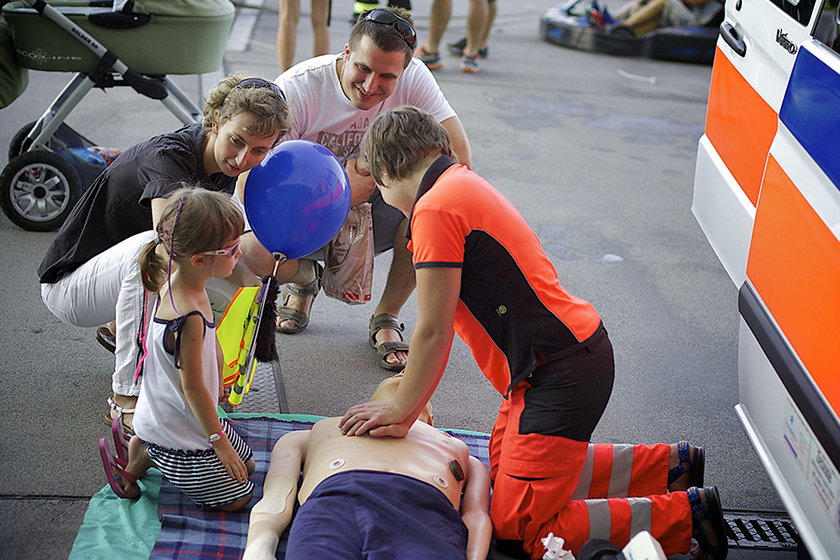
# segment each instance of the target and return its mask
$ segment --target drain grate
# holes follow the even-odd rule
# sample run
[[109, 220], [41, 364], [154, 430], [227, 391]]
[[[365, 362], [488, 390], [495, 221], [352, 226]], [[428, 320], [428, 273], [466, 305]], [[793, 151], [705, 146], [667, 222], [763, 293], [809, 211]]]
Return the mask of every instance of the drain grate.
[[241, 406], [233, 407], [225, 402], [221, 407], [228, 412], [267, 413], [288, 413], [289, 409], [279, 361], [274, 361], [267, 363], [258, 363], [253, 383], [249, 392], [244, 395]]
[[796, 551], [799, 540], [799, 536], [793, 523], [785, 512], [775, 512], [736, 510], [724, 510], [728, 536], [729, 547], [736, 548], [771, 550], [785, 550]]

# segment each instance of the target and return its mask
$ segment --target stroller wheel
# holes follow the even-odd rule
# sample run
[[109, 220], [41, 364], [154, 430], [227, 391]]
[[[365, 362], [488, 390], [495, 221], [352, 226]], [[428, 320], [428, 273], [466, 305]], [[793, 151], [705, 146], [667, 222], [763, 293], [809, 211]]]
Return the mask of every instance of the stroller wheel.
[[10, 160], [24, 151], [29, 148], [29, 142], [25, 142], [27, 136], [37, 122], [33, 120], [25, 125], [15, 133], [9, 145], [8, 158]]
[[51, 151], [35, 150], [12, 158], [0, 176], [0, 204], [7, 217], [14, 223], [22, 228], [34, 231], [48, 231], [56, 229], [64, 222], [80, 194], [80, 180], [77, 172], [66, 160]]

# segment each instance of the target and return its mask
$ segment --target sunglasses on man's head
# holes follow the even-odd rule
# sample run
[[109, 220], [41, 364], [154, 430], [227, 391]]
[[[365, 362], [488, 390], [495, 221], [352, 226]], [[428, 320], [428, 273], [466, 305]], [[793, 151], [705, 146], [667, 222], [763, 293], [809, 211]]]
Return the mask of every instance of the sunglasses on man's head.
[[268, 87], [283, 100], [286, 99], [285, 95], [278, 85], [273, 82], [260, 78], [253, 77], [255, 78], [247, 78], [242, 80], [236, 84], [235, 88], [239, 88], [243, 89], [248, 88], [263, 88]]
[[416, 33], [414, 28], [409, 22], [395, 14], [389, 10], [381, 8], [377, 8], [368, 12], [364, 19], [393, 27], [397, 32], [406, 42], [413, 52], [416, 46]]

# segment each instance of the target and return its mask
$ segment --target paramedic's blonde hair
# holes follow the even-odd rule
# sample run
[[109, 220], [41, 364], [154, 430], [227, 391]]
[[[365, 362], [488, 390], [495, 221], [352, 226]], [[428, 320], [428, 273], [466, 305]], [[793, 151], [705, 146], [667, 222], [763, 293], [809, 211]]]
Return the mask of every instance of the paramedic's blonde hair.
[[387, 110], [376, 117], [361, 141], [361, 148], [372, 176], [377, 183], [382, 184], [381, 179], [384, 173], [396, 179], [404, 178], [414, 171], [419, 163], [428, 156], [439, 153], [455, 159], [447, 132], [439, 122], [430, 114], [416, 107], [410, 106], [402, 106]]
[[278, 95], [272, 87], [235, 87], [243, 80], [250, 76], [235, 74], [222, 79], [206, 96], [203, 110], [204, 116], [202, 124], [205, 133], [211, 132], [213, 124], [221, 125], [239, 113], [249, 113], [254, 116], [254, 124], [246, 131], [256, 136], [265, 137], [278, 132], [275, 144], [291, 129], [291, 114], [285, 97]]

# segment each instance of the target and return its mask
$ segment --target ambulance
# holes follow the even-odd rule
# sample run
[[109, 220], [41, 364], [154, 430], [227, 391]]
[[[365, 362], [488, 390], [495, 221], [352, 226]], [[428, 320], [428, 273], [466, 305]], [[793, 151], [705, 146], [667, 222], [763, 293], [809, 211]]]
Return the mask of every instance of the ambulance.
[[740, 320], [738, 348], [739, 403], [735, 410], [751, 442], [784, 503], [811, 558], [840, 558], [840, 303], [840, 65], [837, 0], [726, 0], [712, 71], [705, 130], [698, 147], [692, 210], [706, 237], [737, 288]]

